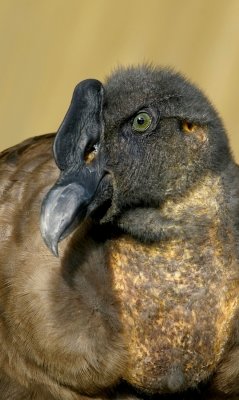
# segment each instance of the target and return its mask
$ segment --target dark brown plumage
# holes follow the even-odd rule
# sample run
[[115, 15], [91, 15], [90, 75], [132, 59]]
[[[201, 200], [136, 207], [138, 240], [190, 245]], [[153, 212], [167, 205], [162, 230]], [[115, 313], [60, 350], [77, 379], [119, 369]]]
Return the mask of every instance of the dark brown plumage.
[[[0, 160], [0, 299], [0, 389], [3, 400], [44, 400], [48, 399], [77, 400], [90, 396], [96, 399], [119, 398], [123, 400], [150, 396], [160, 398], [167, 393], [178, 399], [235, 399], [239, 396], [238, 297], [238, 206], [239, 171], [231, 156], [223, 126], [216, 112], [200, 91], [179, 75], [168, 70], [142, 67], [116, 71], [104, 86], [96, 80], [83, 81], [76, 89], [70, 108], [54, 142], [54, 160], [52, 154], [53, 134], [32, 139], [2, 153]], [[42, 236], [47, 244], [56, 255], [59, 241], [59, 258], [54, 257], [46, 247], [40, 233], [40, 212]]]

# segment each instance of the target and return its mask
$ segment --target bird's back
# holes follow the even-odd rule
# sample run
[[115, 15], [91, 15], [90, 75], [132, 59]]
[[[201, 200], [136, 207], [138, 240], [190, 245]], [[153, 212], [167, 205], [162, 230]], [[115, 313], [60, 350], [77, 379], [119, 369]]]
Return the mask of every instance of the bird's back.
[[57, 399], [76, 400], [82, 399], [80, 392], [93, 393], [101, 387], [111, 386], [118, 379], [125, 363], [125, 346], [122, 339], [122, 328], [119, 319], [117, 301], [112, 293], [110, 279], [104, 267], [104, 256], [100, 247], [84, 234], [87, 230], [84, 226], [62, 244], [59, 258], [54, 257], [46, 247], [40, 232], [40, 212], [42, 200], [48, 189], [58, 179], [58, 171], [52, 158], [52, 144], [54, 135], [47, 135], [31, 139], [0, 154], [0, 236], [0, 339], [1, 343], [0, 360], [0, 390], [3, 400], [23, 400], [34, 398], [41, 400], [50, 399], [53, 392]]

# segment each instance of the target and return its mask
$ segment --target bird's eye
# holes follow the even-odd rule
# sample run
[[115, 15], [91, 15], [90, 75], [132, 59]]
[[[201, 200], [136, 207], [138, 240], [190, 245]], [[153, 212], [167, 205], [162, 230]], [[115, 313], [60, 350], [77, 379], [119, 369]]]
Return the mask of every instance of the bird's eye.
[[137, 114], [133, 121], [132, 127], [134, 131], [141, 132], [145, 132], [150, 126], [152, 122], [152, 119], [150, 115], [146, 112], [139, 112], [141, 113]]

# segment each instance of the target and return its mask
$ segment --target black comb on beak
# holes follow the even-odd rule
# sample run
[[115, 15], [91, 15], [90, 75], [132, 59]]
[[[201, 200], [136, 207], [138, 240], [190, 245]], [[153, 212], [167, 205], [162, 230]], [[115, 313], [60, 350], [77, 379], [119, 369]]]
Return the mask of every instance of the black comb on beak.
[[[42, 203], [41, 216], [41, 232], [45, 242], [54, 255], [58, 256], [58, 242], [68, 235], [84, 218], [87, 212], [87, 209], [93, 198], [104, 174], [103, 164], [99, 145], [101, 134], [103, 130], [102, 104], [103, 102], [103, 85], [97, 80], [90, 79], [82, 82], [76, 86], [70, 106], [66, 115], [57, 133], [55, 140], [53, 149], [55, 161], [61, 171], [59, 179], [46, 195]], [[95, 146], [98, 150], [91, 162], [86, 162], [86, 154], [93, 150]]]

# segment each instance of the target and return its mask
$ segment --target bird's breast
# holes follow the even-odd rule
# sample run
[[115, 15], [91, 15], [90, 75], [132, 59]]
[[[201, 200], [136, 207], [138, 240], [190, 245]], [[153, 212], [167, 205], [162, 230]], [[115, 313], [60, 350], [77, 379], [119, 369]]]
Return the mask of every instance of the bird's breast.
[[209, 376], [215, 368], [223, 354], [232, 324], [232, 320], [237, 306], [236, 294], [238, 283], [237, 279], [232, 279], [235, 267], [231, 256], [226, 255], [216, 239], [203, 243], [195, 248], [194, 242], [170, 241], [155, 245], [148, 245], [139, 243], [127, 237], [110, 242], [108, 249], [108, 261], [113, 277], [113, 286], [120, 301], [122, 324], [125, 328], [125, 335], [128, 347], [129, 365], [124, 377], [129, 383], [150, 392], [172, 392], [185, 389], [196, 384]]

